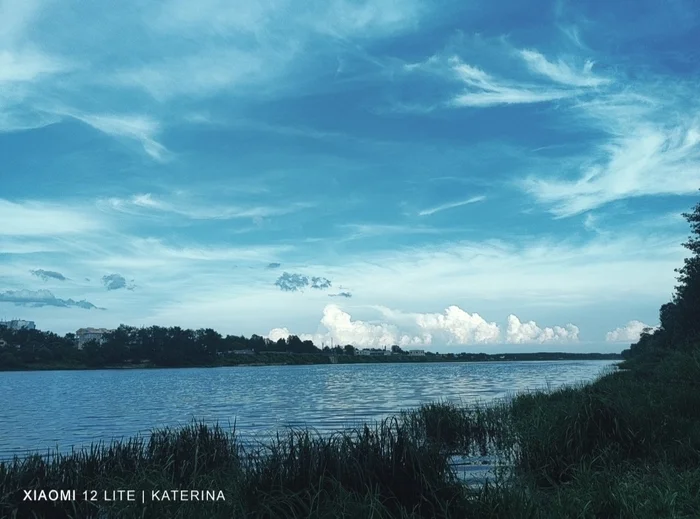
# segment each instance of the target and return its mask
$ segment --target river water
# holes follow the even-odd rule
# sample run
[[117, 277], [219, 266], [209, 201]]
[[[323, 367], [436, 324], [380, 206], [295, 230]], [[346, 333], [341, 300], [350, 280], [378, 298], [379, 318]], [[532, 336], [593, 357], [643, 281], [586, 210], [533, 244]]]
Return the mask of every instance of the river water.
[[32, 452], [62, 451], [96, 442], [146, 434], [154, 427], [185, 425], [194, 419], [226, 426], [235, 424], [241, 439], [261, 438], [286, 426], [306, 426], [325, 432], [382, 419], [401, 410], [438, 400], [460, 402], [489, 401], [523, 391], [588, 381], [615, 365], [615, 361], [530, 361], [526, 362], [357, 364], [345, 365], [279, 366], [141, 370], [136, 369], [73, 371], [0, 372], [0, 460]]

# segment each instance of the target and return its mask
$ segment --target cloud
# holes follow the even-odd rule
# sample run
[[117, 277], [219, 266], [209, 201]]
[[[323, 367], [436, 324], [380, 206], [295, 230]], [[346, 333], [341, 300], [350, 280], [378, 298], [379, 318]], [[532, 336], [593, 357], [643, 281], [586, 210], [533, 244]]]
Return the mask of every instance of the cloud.
[[[370, 322], [353, 319], [351, 315], [336, 305], [327, 305], [324, 309], [321, 324], [326, 331], [314, 334], [300, 334], [300, 338], [312, 340], [316, 344], [327, 343], [332, 340], [337, 344], [351, 344], [361, 347], [386, 346], [397, 344], [403, 346], [456, 345], [535, 344], [577, 342], [579, 330], [576, 326], [570, 324], [565, 327], [541, 328], [533, 321], [523, 323], [514, 315], [509, 315], [505, 339], [497, 323], [487, 321], [477, 313], [471, 314], [454, 305], [449, 307], [442, 313], [406, 313], [382, 307], [377, 307], [387, 322]], [[288, 336], [290, 331], [286, 328], [277, 328], [272, 330], [268, 336], [275, 339]]]
[[271, 330], [267, 336], [267, 338], [275, 342], [281, 339], [287, 339], [291, 334], [287, 328], [276, 328]]
[[323, 289], [330, 288], [332, 284], [331, 281], [326, 278], [320, 277], [312, 277], [311, 280], [311, 288], [316, 289]]
[[606, 333], [606, 342], [617, 342], [634, 343], [638, 341], [644, 329], [648, 328], [654, 330], [659, 327], [653, 327], [637, 320], [631, 320], [623, 327], [619, 327], [614, 330]]
[[578, 342], [579, 328], [572, 324], [568, 324], [564, 327], [556, 326], [552, 328], [547, 327], [541, 328], [533, 321], [522, 323], [519, 318], [511, 314], [507, 318], [506, 342], [512, 344], [537, 343], [541, 344], [548, 343]]
[[489, 107], [498, 105], [539, 103], [557, 100], [573, 96], [575, 92], [555, 87], [541, 87], [533, 85], [510, 83], [495, 78], [477, 67], [471, 66], [462, 62], [458, 57], [452, 57], [449, 62], [454, 73], [467, 87], [466, 91], [455, 96], [450, 103], [454, 106], [465, 107]]
[[586, 60], [583, 66], [579, 71], [575, 69], [561, 59], [554, 63], [548, 60], [540, 52], [525, 49], [518, 52], [531, 71], [544, 76], [555, 82], [576, 87], [597, 87], [609, 84], [613, 81], [609, 78], [597, 76], [592, 73], [594, 62], [590, 60]]
[[309, 285], [309, 281], [308, 277], [300, 274], [292, 274], [285, 272], [276, 280], [275, 285], [277, 286], [283, 291], [295, 292], [301, 290]]
[[[668, 118], [656, 113], [656, 108], [650, 107], [646, 114], [640, 113], [640, 105], [630, 104], [621, 99], [611, 100], [606, 109], [592, 104], [581, 104], [578, 108], [593, 118], [595, 123], [609, 135], [609, 140], [591, 153], [588, 157], [563, 163], [563, 168], [573, 173], [574, 179], [548, 178], [533, 175], [521, 183], [522, 188], [539, 202], [548, 206], [550, 211], [558, 217], [568, 217], [583, 213], [621, 199], [655, 195], [687, 195], [696, 193], [700, 180], [700, 114]], [[673, 110], [673, 104], [660, 102], [669, 110]]]
[[160, 124], [150, 117], [142, 115], [93, 114], [71, 113], [64, 114], [75, 118], [99, 131], [111, 136], [129, 139], [138, 141], [149, 156], [158, 161], [165, 161], [168, 156], [168, 150], [155, 139], [160, 130]]
[[540, 103], [575, 98], [588, 93], [593, 89], [613, 84], [613, 79], [595, 75], [592, 71], [594, 64], [593, 60], [586, 60], [580, 68], [575, 67], [561, 58], [555, 62], [550, 61], [542, 54], [532, 49], [515, 50], [511, 54], [519, 59], [517, 64], [508, 67], [509, 71], [518, 70], [518, 65], [524, 65], [534, 78], [522, 79], [507, 79], [496, 77], [477, 66], [466, 63], [458, 56], [435, 55], [422, 62], [403, 65], [403, 71], [410, 73], [422, 72], [443, 80], [449, 79], [452, 83], [455, 79], [465, 86], [464, 91], [453, 96], [449, 103], [441, 106], [464, 107], [478, 107], [482, 108], [505, 105]]
[[471, 204], [483, 201], [487, 198], [484, 196], [477, 196], [462, 201], [444, 204], [428, 209], [423, 210], [419, 212], [419, 216], [426, 216], [434, 214], [438, 212]]
[[37, 269], [29, 271], [34, 275], [45, 281], [47, 281], [49, 278], [54, 279], [61, 281], [65, 281], [66, 277], [62, 274], [58, 272], [54, 271], [49, 271], [42, 269]]
[[34, 50], [10, 51], [3, 48], [0, 52], [0, 86], [4, 83], [8, 84], [26, 82], [31, 82], [41, 78], [69, 70], [71, 67], [66, 61]]
[[[328, 332], [324, 336], [316, 337], [316, 342], [329, 342], [325, 336], [333, 339], [336, 344], [351, 344], [358, 347], [377, 347], [390, 346], [394, 344], [407, 345], [414, 343], [421, 343], [426, 340], [430, 342], [428, 337], [412, 337], [400, 334], [396, 326], [384, 323], [375, 324], [359, 320], [353, 320], [350, 315], [335, 305], [327, 305], [324, 309], [321, 323]], [[319, 341], [319, 337], [325, 340]]]
[[223, 220], [247, 218], [258, 219], [289, 214], [313, 206], [308, 203], [287, 203], [277, 206], [257, 206], [249, 207], [227, 206], [220, 206], [210, 203], [196, 203], [187, 197], [182, 195], [178, 198], [168, 201], [155, 197], [149, 193], [137, 194], [129, 198], [119, 198], [115, 197], [99, 200], [97, 205], [100, 209], [135, 215], [142, 215], [155, 213], [174, 214], [194, 220]]
[[102, 309], [85, 300], [76, 301], [72, 299], [63, 299], [57, 298], [48, 290], [43, 289], [35, 291], [23, 289], [21, 290], [9, 290], [4, 292], [0, 292], [0, 302], [13, 303], [19, 306], [44, 307], [46, 306], [61, 307], [76, 307], [86, 309]]
[[266, 267], [266, 269], [276, 269], [281, 267], [281, 264], [277, 262], [272, 262], [274, 263], [269, 263]]
[[110, 274], [102, 277], [102, 282], [106, 289], [110, 291], [125, 288], [132, 291], [135, 287], [133, 284], [133, 279], [130, 285], [128, 285], [126, 279], [122, 275], [118, 274]]
[[85, 233], [100, 230], [103, 226], [101, 220], [83, 209], [75, 209], [54, 203], [39, 201], [28, 201], [16, 202], [0, 199], [0, 221], [12, 222], [12, 225], [0, 225], [0, 236], [50, 236]]
[[341, 292], [333, 294], [328, 294], [330, 298], [331, 297], [338, 297], [351, 298], [352, 296], [352, 294], [350, 292], [344, 291], [342, 292]]
[[447, 337], [447, 344], [478, 344], [498, 342], [500, 337], [500, 331], [497, 323], [488, 323], [478, 313], [470, 314], [454, 305], [447, 308], [443, 314], [416, 314], [415, 319], [418, 326], [430, 334], [438, 333]]

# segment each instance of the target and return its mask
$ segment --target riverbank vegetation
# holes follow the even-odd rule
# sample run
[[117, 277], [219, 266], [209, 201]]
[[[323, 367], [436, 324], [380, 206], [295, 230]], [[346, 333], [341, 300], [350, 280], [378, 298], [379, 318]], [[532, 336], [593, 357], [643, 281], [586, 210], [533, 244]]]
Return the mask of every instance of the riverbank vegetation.
[[458, 353], [438, 354], [426, 351], [424, 355], [411, 355], [397, 346], [387, 351], [374, 351], [375, 355], [362, 355], [351, 345], [319, 349], [310, 341], [302, 341], [294, 335], [274, 342], [256, 335], [249, 338], [229, 335], [225, 337], [210, 329], [197, 330], [157, 327], [137, 328], [122, 325], [117, 329], [105, 335], [102, 342], [92, 341], [79, 348], [73, 333], [62, 337], [51, 332], [24, 329], [16, 330], [0, 327], [0, 370], [131, 368], [162, 368], [255, 365], [291, 365], [399, 362], [450, 362], [556, 360], [613, 360], [622, 358], [617, 354], [602, 354], [552, 353], [474, 354]]
[[[234, 431], [197, 423], [185, 428], [155, 431], [149, 438], [132, 439], [53, 457], [35, 456], [0, 464], [0, 516], [77, 517], [307, 517], [326, 518], [393, 517], [592, 518], [605, 517], [628, 518], [697, 517], [700, 512], [700, 378], [700, 355], [678, 354], [646, 367], [610, 372], [591, 385], [525, 394], [491, 405], [463, 406], [442, 402], [407, 411], [377, 424], [322, 437], [306, 430], [290, 430], [254, 445], [242, 445]], [[461, 469], [452, 465], [456, 455], [477, 465], [485, 461], [500, 467], [489, 481], [467, 486], [459, 477]], [[225, 501], [159, 501], [152, 498], [153, 490], [192, 489], [222, 491]], [[78, 501], [54, 503], [23, 501], [23, 490], [78, 489]], [[103, 495], [121, 489], [133, 489], [139, 497], [135, 502], [104, 502]], [[96, 502], [85, 502], [79, 492], [91, 489], [99, 490]]]
[[[322, 437], [306, 430], [292, 430], [252, 446], [240, 444], [234, 432], [198, 423], [184, 429], [155, 431], [149, 439], [133, 439], [55, 457], [35, 456], [0, 464], [0, 517], [103, 517], [410, 518], [486, 518], [503, 519], [618, 518], [643, 519], [700, 517], [700, 238], [700, 204], [687, 216], [694, 234], [686, 245], [693, 254], [679, 271], [679, 283], [672, 301], [661, 308], [661, 327], [648, 331], [626, 352], [623, 364], [591, 384], [523, 394], [489, 405], [432, 404], [401, 413], [381, 423]], [[120, 489], [144, 490], [145, 501], [39, 503], [23, 501], [24, 489], [96, 489], [100, 493]], [[151, 493], [168, 489], [222, 490], [225, 500], [216, 502], [154, 500]], [[454, 464], [455, 456], [474, 463], [487, 462], [498, 468], [492, 477], [475, 485], [465, 484]]]

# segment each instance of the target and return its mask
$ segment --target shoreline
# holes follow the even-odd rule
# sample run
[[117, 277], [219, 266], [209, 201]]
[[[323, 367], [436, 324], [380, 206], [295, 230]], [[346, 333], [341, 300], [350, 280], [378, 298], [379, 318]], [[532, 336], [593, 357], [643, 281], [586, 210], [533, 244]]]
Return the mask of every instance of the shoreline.
[[317, 355], [286, 353], [274, 353], [274, 362], [269, 354], [251, 355], [251, 362], [233, 357], [228, 357], [215, 364], [175, 365], [169, 366], [150, 363], [92, 366], [85, 364], [58, 364], [54, 365], [48, 364], [6, 367], [0, 365], [0, 372], [66, 371], [175, 369], [241, 367], [320, 365], [377, 364], [413, 364], [523, 362], [597, 361], [623, 361], [622, 354], [568, 353], [548, 353], [516, 354], [470, 354], [449, 356], [441, 354], [421, 357], [411, 356], [380, 356], [374, 357], [343, 355]]
[[[546, 519], [577, 516], [586, 506], [590, 517], [618, 517], [648, 519], [659, 517], [691, 517], [699, 507], [700, 470], [694, 461], [700, 456], [700, 436], [688, 434], [700, 426], [700, 415], [681, 412], [700, 408], [700, 399], [689, 382], [698, 378], [700, 363], [681, 355], [659, 364], [627, 365], [577, 386], [518, 394], [507, 401], [481, 405], [433, 403], [397, 413], [391, 418], [323, 436], [305, 428], [281, 432], [252, 449], [239, 441], [236, 430], [194, 422], [188, 426], [153, 430], [148, 438], [136, 436], [84, 447], [68, 453], [27, 455], [0, 463], [0, 495], [8, 496], [0, 505], [0, 516], [17, 511], [19, 516], [68, 517], [80, 510], [82, 517], [97, 517], [99, 513], [124, 517], [163, 516], [220, 518], [258, 516], [271, 511], [269, 517], [307, 517], [310, 505], [320, 510], [314, 517], [398, 517], [491, 517], [499, 519], [527, 517]], [[123, 489], [149, 494], [166, 489], [199, 489], [224, 492], [225, 501], [184, 501], [22, 502], [21, 490], [66, 489], [112, 492]]]

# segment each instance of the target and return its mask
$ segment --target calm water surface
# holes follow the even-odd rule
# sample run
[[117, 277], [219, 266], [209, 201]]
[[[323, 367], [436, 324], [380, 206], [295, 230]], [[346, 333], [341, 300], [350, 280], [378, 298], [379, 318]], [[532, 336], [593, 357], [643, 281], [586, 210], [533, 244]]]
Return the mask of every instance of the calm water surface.
[[591, 380], [615, 363], [610, 361], [553, 361], [549, 362], [516, 362], [284, 366], [135, 370], [0, 372], [0, 459], [32, 451], [63, 450], [97, 441], [146, 434], [154, 427], [183, 425], [194, 419], [226, 425], [235, 423], [240, 436], [250, 438], [288, 426], [309, 426], [323, 432], [384, 418], [401, 410], [438, 400], [462, 402], [491, 400], [521, 391]]

